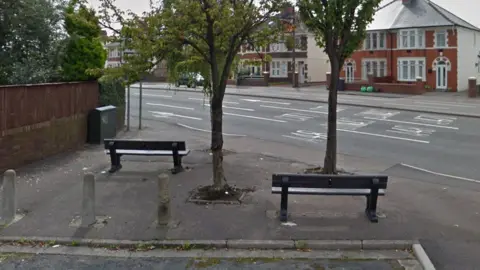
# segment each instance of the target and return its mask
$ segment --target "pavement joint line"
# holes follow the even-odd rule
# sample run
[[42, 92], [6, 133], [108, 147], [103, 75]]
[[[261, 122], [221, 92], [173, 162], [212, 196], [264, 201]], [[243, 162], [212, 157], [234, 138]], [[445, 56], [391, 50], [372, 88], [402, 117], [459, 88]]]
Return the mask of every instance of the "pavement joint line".
[[[427, 110], [407, 108], [393, 108], [390, 106], [375, 105], [365, 104], [357, 104], [353, 102], [337, 102], [337, 105], [372, 108], [385, 109], [414, 112], [423, 113], [438, 114], [443, 115], [464, 117], [469, 118], [480, 118], [480, 113], [479, 115], [475, 114], [462, 113], [450, 112], [442, 112]], [[311, 102], [327, 103], [328, 105], [328, 100], [315, 100], [304, 98], [287, 97], [273, 96], [263, 95], [236, 93], [224, 93], [227, 95], [236, 96], [240, 96], [258, 98], [262, 98], [282, 100], [292, 101]], [[176, 91], [199, 93], [196, 91], [185, 89], [173, 89], [151, 88], [147, 88], [151, 90]]]

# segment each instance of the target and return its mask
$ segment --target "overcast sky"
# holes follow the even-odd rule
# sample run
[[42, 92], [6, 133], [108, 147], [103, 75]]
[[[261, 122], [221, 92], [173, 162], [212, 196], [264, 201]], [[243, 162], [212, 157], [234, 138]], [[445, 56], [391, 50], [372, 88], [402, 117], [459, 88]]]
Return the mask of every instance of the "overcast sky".
[[[441, 6], [465, 20], [469, 22], [478, 27], [480, 27], [480, 17], [479, 13], [480, 9], [480, 0], [431, 0]], [[140, 14], [141, 13], [149, 8], [149, 0], [116, 0], [117, 6], [122, 9], [129, 9], [136, 13]], [[97, 7], [99, 2], [98, 0], [88, 0], [92, 6]], [[385, 0], [387, 3], [392, 0]]]

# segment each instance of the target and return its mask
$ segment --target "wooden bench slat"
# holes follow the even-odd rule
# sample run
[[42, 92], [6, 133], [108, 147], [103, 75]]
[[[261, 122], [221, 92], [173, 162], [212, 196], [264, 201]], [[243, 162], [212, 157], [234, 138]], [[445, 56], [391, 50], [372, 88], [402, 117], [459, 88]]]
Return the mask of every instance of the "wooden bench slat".
[[383, 189], [387, 189], [388, 176], [382, 175], [333, 175], [311, 174], [274, 174], [272, 177], [272, 186], [277, 187], [281, 187], [283, 184], [283, 178], [287, 177], [289, 179], [288, 184], [290, 187], [307, 188], [336, 188], [340, 189], [363, 188], [370, 188], [372, 183], [372, 179], [377, 178], [379, 181], [379, 188]]
[[[116, 153], [118, 154], [133, 155], [149, 155], [168, 156], [172, 156], [173, 152], [174, 151], [168, 150], [138, 150], [120, 149], [116, 149]], [[181, 156], [185, 156], [189, 154], [190, 150], [182, 150], [177, 153]], [[106, 154], [110, 154], [110, 150], [106, 150]]]
[[110, 147], [109, 145], [112, 141], [115, 145], [115, 149], [132, 150], [173, 150], [173, 143], [177, 143], [177, 147], [179, 151], [186, 150], [186, 145], [185, 141], [163, 141], [141, 140], [127, 140], [109, 139], [105, 139], [104, 142], [105, 149], [108, 149]]
[[[288, 187], [288, 193], [294, 195], [349, 195], [353, 196], [358, 195], [370, 195], [371, 191], [370, 189], [346, 189], [324, 188], [294, 188]], [[282, 188], [280, 187], [272, 187], [272, 194], [281, 194]], [[379, 195], [385, 195], [386, 189], [379, 189]]]

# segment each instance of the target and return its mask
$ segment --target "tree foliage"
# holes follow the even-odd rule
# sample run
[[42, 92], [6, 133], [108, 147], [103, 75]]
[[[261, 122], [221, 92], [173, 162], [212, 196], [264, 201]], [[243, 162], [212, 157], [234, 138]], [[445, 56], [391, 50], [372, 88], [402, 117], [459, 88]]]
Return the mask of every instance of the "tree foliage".
[[59, 68], [64, 50], [65, 45], [64, 40], [65, 36], [61, 29], [61, 22], [63, 18], [62, 12], [64, 7], [64, 2], [60, 0], [8, 0], [4, 1], [0, 1], [0, 84], [12, 84], [43, 83], [59, 80]]
[[222, 151], [223, 145], [223, 114], [222, 105], [228, 78], [235, 69], [234, 64], [238, 60], [237, 55], [242, 45], [251, 44], [258, 46], [265, 46], [279, 36], [281, 24], [275, 23], [277, 14], [285, 8], [286, 2], [282, 0], [173, 0], [163, 1], [163, 6], [152, 6], [151, 10], [141, 16], [124, 13], [114, 6], [113, 0], [102, 0], [103, 9], [102, 24], [111, 28], [114, 22], [120, 22], [121, 29], [113, 29], [119, 40], [123, 41], [125, 47], [136, 52], [128, 58], [124, 70], [128, 74], [136, 74], [148, 72], [161, 60], [166, 60], [170, 80], [175, 80], [182, 73], [186, 71], [199, 72], [205, 79], [204, 91], [209, 96], [212, 134], [211, 145], [213, 164], [213, 186], [215, 190], [221, 191], [228, 187], [224, 176]]
[[70, 0], [69, 4], [65, 11], [65, 29], [69, 36], [68, 43], [62, 66], [63, 78], [68, 81], [79, 81], [92, 80], [98, 78], [94, 74], [86, 71], [92, 69], [96, 69], [103, 68], [106, 60], [106, 52], [103, 47], [101, 39], [101, 28], [99, 25], [99, 20], [93, 9], [87, 7], [85, 3], [81, 0]]
[[331, 81], [329, 87], [329, 96], [328, 100], [329, 106], [327, 144], [324, 163], [323, 172], [330, 174], [336, 173], [336, 150], [337, 146], [336, 133], [337, 83], [339, 79], [340, 71], [346, 58], [347, 58], [358, 48], [366, 36], [366, 29], [368, 25], [372, 20], [381, 0], [298, 0], [297, 3], [302, 20], [310, 31], [315, 34], [316, 41], [319, 46], [324, 49], [330, 60], [331, 74]]

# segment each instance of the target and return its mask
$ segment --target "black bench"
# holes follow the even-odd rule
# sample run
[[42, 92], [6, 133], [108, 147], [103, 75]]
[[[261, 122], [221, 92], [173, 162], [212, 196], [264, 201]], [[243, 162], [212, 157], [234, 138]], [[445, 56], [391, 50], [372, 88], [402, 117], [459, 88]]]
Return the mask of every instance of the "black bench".
[[172, 173], [177, 173], [183, 171], [182, 162], [182, 157], [189, 154], [190, 150], [186, 149], [186, 143], [183, 141], [157, 141], [135, 140], [104, 139], [104, 143], [107, 154], [109, 154], [111, 159], [111, 166], [110, 173], [114, 173], [122, 168], [120, 161], [121, 155], [131, 155], [154, 156], [173, 156], [174, 169], [172, 169]]
[[272, 174], [272, 194], [281, 194], [280, 215], [280, 221], [287, 222], [288, 194], [301, 195], [335, 195], [358, 196], [366, 196], [366, 207], [365, 212], [368, 218], [372, 222], [378, 222], [378, 218], [376, 212], [378, 196], [383, 196], [387, 187], [388, 176], [376, 175], [332, 175], [310, 174]]

